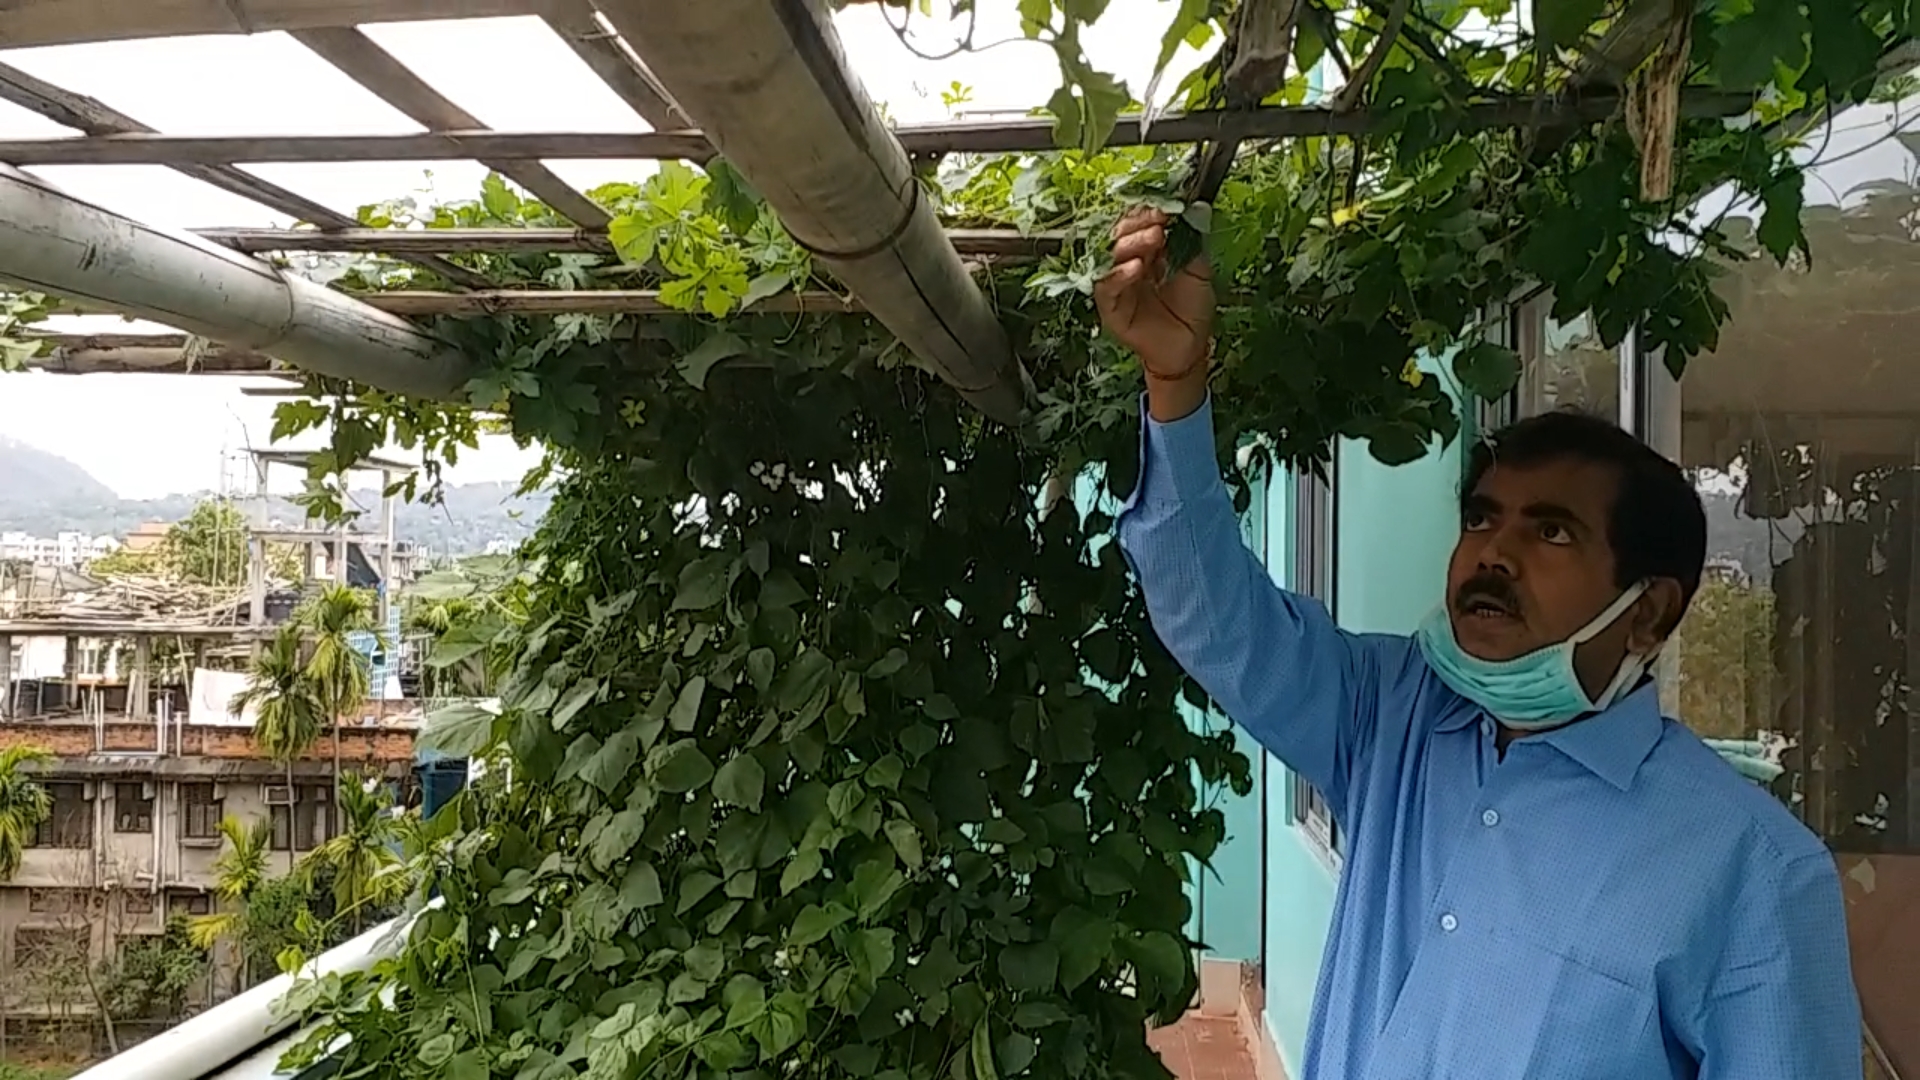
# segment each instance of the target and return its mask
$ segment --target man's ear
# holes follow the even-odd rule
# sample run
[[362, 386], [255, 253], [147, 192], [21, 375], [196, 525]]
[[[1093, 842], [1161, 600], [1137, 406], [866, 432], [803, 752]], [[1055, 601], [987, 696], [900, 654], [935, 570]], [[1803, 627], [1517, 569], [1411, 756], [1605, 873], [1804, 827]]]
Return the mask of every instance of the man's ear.
[[1629, 612], [1628, 651], [1636, 653], [1645, 653], [1664, 643], [1674, 632], [1684, 612], [1684, 594], [1679, 582], [1672, 578], [1655, 578]]

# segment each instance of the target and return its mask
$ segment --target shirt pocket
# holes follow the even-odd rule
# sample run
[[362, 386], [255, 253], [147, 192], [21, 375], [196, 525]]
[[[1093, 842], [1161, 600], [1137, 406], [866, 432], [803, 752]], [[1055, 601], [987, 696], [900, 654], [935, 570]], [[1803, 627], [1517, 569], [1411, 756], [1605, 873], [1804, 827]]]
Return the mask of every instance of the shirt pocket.
[[1363, 1074], [1364, 1080], [1618, 1080], [1668, 1077], [1658, 1032], [1656, 995], [1535, 942], [1493, 933], [1473, 933], [1463, 929], [1428, 941], [1409, 972]]

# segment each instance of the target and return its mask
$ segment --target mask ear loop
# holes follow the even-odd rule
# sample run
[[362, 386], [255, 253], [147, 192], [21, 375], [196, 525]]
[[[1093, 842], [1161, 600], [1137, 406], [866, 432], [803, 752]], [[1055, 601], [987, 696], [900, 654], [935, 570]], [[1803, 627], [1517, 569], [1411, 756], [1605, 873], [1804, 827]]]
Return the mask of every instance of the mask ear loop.
[[[1595, 711], [1605, 709], [1636, 686], [1639, 680], [1651, 668], [1661, 648], [1657, 646], [1645, 654], [1629, 653], [1623, 658], [1614, 675], [1600, 695], [1590, 703]], [[1649, 589], [1649, 582], [1641, 581], [1628, 589], [1588, 625], [1568, 639], [1570, 645], [1576, 646], [1590, 640], [1615, 622]]]

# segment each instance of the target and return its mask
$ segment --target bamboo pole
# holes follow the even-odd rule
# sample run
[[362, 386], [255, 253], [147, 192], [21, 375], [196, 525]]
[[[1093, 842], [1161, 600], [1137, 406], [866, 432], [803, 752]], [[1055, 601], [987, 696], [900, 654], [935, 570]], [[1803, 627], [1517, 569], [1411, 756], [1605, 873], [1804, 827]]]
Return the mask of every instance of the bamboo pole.
[[[267, 135], [205, 137], [133, 134], [94, 138], [57, 137], [0, 140], [0, 160], [20, 165], [250, 163], [287, 163], [360, 161], [700, 159], [713, 152], [703, 131], [510, 133], [479, 130], [386, 135], [307, 136]], [[1243, 111], [1208, 111], [1159, 117], [1142, 135], [1138, 116], [1123, 116], [1108, 145], [1129, 146], [1363, 134], [1393, 122], [1385, 111], [1359, 107], [1341, 114], [1319, 106], [1282, 106]], [[1050, 119], [1035, 118], [998, 121], [960, 121], [900, 126], [892, 131], [901, 149], [914, 156], [971, 153], [1043, 152], [1055, 149]], [[1492, 128], [1596, 122], [1612, 117], [1619, 105], [1617, 95], [1601, 94], [1538, 105], [1530, 99], [1468, 105], [1460, 119], [1464, 128]], [[1697, 118], [1740, 116], [1752, 108], [1752, 93], [1695, 90], [1683, 99], [1682, 116]]]
[[908, 157], [856, 80], [849, 77], [831, 15], [823, 0], [597, 0], [600, 10], [708, 139], [766, 200], [792, 235], [924, 364], [990, 417], [1012, 424], [1025, 412], [1033, 390], [997, 317], [943, 230]]
[[[154, 129], [89, 96], [73, 93], [8, 65], [0, 64], [0, 97], [63, 126], [94, 136], [154, 133]], [[357, 220], [225, 163], [174, 166], [177, 172], [313, 225], [332, 229], [358, 227]], [[409, 260], [463, 287], [487, 287], [487, 279], [424, 250]]]
[[[328, 229], [201, 228], [190, 230], [203, 239], [246, 253], [286, 252], [375, 253], [398, 256], [427, 252], [519, 255], [564, 252], [612, 254], [612, 246], [604, 233], [587, 230], [558, 228]], [[961, 255], [1008, 259], [1036, 257], [1057, 253], [1070, 237], [1062, 231], [1021, 232], [1014, 229], [946, 229], [947, 238]]]
[[656, 131], [692, 128], [692, 123], [671, 99], [636, 54], [603, 22], [593, 4], [585, 0], [553, 0], [544, 17], [549, 26], [604, 83]]
[[242, 34], [387, 22], [485, 18], [535, 13], [541, 5], [535, 0], [340, 0], [328, 4], [307, 0], [29, 0], [25, 3], [4, 3], [5, 18], [0, 18], [0, 46], [5, 48], [212, 34]]
[[424, 398], [459, 399], [475, 367], [470, 359], [407, 322], [347, 296], [194, 237], [153, 228], [72, 197], [36, 177], [0, 165], [0, 280], [175, 327], [196, 336], [272, 354], [305, 369]]

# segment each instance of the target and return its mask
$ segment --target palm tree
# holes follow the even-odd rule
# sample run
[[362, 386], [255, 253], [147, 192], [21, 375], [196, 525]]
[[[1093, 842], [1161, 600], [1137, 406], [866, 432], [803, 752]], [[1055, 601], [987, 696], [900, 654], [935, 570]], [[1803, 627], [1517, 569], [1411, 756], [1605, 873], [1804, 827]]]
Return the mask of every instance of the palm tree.
[[221, 853], [214, 863], [216, 894], [225, 906], [223, 910], [191, 919], [188, 932], [198, 948], [211, 949], [222, 940], [236, 943], [238, 954], [236, 973], [236, 994], [248, 984], [250, 977], [250, 958], [244, 942], [248, 914], [253, 897], [268, 877], [267, 867], [271, 840], [271, 818], [260, 818], [249, 824], [229, 815], [218, 824], [224, 842]]
[[371, 633], [378, 642], [375, 600], [370, 592], [345, 585], [329, 585], [303, 607], [294, 622], [311, 637], [312, 646], [305, 673], [332, 731], [336, 805], [339, 801], [341, 763], [340, 718], [361, 707], [370, 693], [371, 657], [354, 646], [352, 636]]
[[32, 842], [38, 828], [51, 814], [52, 800], [46, 789], [25, 773], [24, 766], [53, 760], [55, 756], [48, 748], [29, 745], [16, 745], [0, 750], [0, 880], [10, 879], [19, 869], [26, 849]]
[[350, 913], [355, 933], [362, 928], [366, 908], [398, 902], [410, 891], [411, 881], [397, 848], [402, 831], [384, 786], [345, 776], [339, 784], [339, 831], [302, 859], [300, 870], [305, 881], [311, 886], [324, 871], [331, 873], [336, 915]]
[[[232, 699], [231, 710], [242, 715], [249, 708], [256, 710], [255, 738], [262, 751], [285, 768], [289, 791], [293, 784], [293, 763], [318, 741], [326, 712], [303, 663], [303, 638], [298, 625], [283, 625], [251, 664], [247, 688]], [[289, 871], [293, 868], [293, 855], [289, 844]]]

